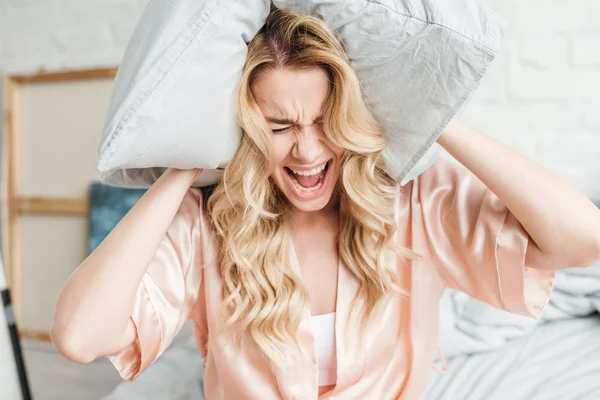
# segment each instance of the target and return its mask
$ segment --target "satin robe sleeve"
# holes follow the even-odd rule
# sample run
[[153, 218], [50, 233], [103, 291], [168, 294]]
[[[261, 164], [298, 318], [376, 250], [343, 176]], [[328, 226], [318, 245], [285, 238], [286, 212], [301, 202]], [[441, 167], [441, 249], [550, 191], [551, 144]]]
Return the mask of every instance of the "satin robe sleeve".
[[418, 239], [425, 241], [433, 263], [446, 287], [460, 290], [477, 299], [503, 310], [539, 319], [549, 300], [554, 280], [554, 272], [532, 268], [524, 263], [530, 237], [521, 224], [496, 195], [483, 184], [476, 176], [463, 166], [440, 158], [424, 173], [415, 180], [411, 194], [413, 202], [419, 206], [423, 228], [419, 231], [426, 236]]
[[123, 379], [132, 381], [158, 358], [172, 342], [194, 310], [202, 281], [201, 222], [201, 191], [192, 187], [185, 196], [166, 234], [162, 240], [153, 259], [147, 269], [137, 290], [134, 304], [130, 317], [134, 324], [137, 332], [137, 339], [126, 348], [108, 357]]

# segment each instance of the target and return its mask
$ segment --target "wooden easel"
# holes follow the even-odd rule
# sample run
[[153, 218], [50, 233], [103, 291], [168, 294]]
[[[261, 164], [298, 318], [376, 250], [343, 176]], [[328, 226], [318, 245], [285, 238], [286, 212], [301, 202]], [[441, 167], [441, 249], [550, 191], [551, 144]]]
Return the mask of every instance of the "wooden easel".
[[[114, 78], [117, 68], [109, 68], [80, 71], [72, 71], [56, 73], [42, 73], [31, 75], [10, 76], [4, 77], [4, 114], [2, 168], [2, 251], [5, 257], [5, 269], [8, 285], [12, 292], [16, 321], [22, 321], [22, 279], [20, 267], [20, 256], [18, 250], [20, 246], [19, 220], [24, 216], [34, 215], [87, 217], [88, 211], [88, 198], [70, 198], [39, 196], [29, 196], [21, 195], [19, 191], [20, 174], [19, 167], [19, 152], [18, 148], [20, 132], [19, 119], [19, 96], [22, 88], [33, 84], [54, 83], [66, 81], [75, 81]], [[19, 333], [21, 337], [50, 341], [49, 332], [21, 329]]]

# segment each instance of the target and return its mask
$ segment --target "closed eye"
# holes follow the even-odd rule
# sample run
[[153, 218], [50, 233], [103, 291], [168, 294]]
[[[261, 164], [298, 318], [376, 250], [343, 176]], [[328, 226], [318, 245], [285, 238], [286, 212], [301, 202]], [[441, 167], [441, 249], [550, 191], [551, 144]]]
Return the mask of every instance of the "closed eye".
[[292, 128], [292, 126], [288, 126], [288, 127], [277, 129], [272, 129], [272, 132], [275, 133], [281, 133], [285, 132], [290, 129]]

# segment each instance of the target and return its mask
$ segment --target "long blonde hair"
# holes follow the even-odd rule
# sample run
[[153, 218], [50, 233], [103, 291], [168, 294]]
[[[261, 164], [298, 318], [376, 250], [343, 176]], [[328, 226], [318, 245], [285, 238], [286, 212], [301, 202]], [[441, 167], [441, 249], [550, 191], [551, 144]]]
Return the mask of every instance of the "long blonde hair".
[[[358, 294], [350, 306], [354, 313], [362, 310], [361, 331], [394, 293], [406, 294], [399, 285], [396, 267], [383, 264], [383, 253], [390, 245], [396, 226], [393, 215], [393, 200], [399, 189], [397, 183], [385, 173], [380, 155], [386, 144], [380, 125], [364, 103], [359, 81], [339, 41], [318, 18], [276, 10], [268, 16], [265, 24], [248, 46], [248, 53], [238, 90], [238, 121], [243, 133], [239, 149], [224, 171], [223, 178], [207, 201], [207, 211], [215, 228], [220, 246], [220, 269], [223, 281], [223, 297], [224, 329], [232, 329], [238, 345], [246, 331], [267, 358], [274, 362], [282, 361], [292, 342], [300, 350], [295, 334], [309, 301], [309, 295], [300, 275], [290, 265], [289, 253], [292, 247], [286, 216], [290, 205], [270, 177], [275, 166], [270, 137], [272, 133], [252, 94], [252, 84], [262, 72], [278, 68], [323, 68], [330, 80], [330, 90], [323, 109], [323, 129], [333, 143], [345, 149], [339, 180], [335, 186], [340, 198], [341, 215], [339, 238], [340, 258], [360, 283]], [[407, 248], [393, 248], [401, 257], [412, 258], [419, 257]]]

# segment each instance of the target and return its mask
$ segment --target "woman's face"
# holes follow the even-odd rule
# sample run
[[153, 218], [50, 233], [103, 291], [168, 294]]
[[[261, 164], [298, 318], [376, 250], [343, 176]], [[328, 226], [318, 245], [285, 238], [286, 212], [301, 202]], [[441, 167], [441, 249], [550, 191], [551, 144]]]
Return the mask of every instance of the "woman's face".
[[322, 110], [328, 94], [329, 82], [325, 71], [315, 68], [298, 70], [285, 68], [265, 71], [258, 77], [252, 88], [253, 95], [263, 115], [268, 122], [273, 132], [271, 137], [276, 159], [276, 167], [272, 174], [273, 180], [289, 201], [293, 207], [303, 211], [315, 211], [323, 209], [329, 202], [340, 173], [343, 149], [334, 145], [328, 138], [322, 128]]

